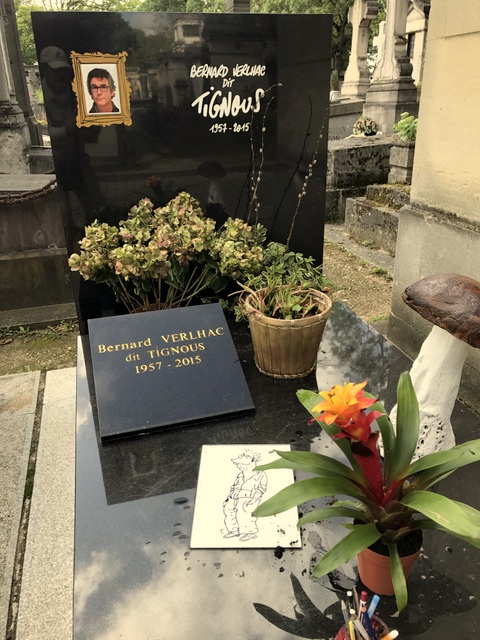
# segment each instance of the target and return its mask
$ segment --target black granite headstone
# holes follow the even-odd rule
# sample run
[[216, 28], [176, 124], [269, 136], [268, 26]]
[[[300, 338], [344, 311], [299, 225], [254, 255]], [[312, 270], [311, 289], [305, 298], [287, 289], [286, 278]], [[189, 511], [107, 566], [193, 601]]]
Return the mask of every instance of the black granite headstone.
[[100, 435], [102, 439], [132, 435], [139, 432], [147, 432], [162, 428], [171, 428], [253, 411], [254, 406], [223, 311], [218, 303], [89, 320], [89, 335]]
[[[126, 218], [128, 209], [146, 195], [161, 206], [183, 189], [199, 200], [205, 213], [220, 222], [227, 216], [263, 222], [271, 239], [286, 243], [302, 185], [316, 151], [316, 161], [307, 192], [296, 219], [290, 247], [322, 262], [331, 52], [331, 15], [292, 15], [82, 12], [33, 12], [32, 19], [69, 254], [77, 251], [85, 226], [96, 219], [113, 225]], [[81, 331], [86, 333], [87, 319], [118, 313], [110, 289], [72, 275]], [[94, 100], [112, 96], [112, 112], [99, 114]], [[98, 68], [106, 70], [115, 84], [99, 76]], [[253, 192], [258, 196], [259, 209], [250, 206]]]

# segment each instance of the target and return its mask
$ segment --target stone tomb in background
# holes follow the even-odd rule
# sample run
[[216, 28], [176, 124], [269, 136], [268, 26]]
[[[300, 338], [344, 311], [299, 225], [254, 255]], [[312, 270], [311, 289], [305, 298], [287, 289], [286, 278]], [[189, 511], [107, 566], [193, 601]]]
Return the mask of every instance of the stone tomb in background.
[[[116, 225], [142, 197], [149, 196], [157, 206], [164, 204], [181, 190], [187, 191], [199, 200], [206, 214], [248, 218], [252, 169], [259, 171], [260, 147], [265, 151], [259, 190], [259, 220], [269, 228], [271, 239], [286, 242], [299, 191], [315, 150], [319, 132], [324, 131], [319, 143], [315, 172], [298, 217], [290, 247], [322, 261], [331, 43], [331, 16], [321, 15], [292, 15], [136, 13], [58, 13], [40, 12], [32, 14], [33, 24], [69, 254], [76, 251], [86, 225], [97, 219]], [[88, 319], [116, 313], [110, 290], [72, 276], [81, 330], [86, 333]], [[116, 82], [114, 101], [119, 111], [111, 114], [91, 114], [92, 100], [86, 85], [88, 71], [96, 67], [111, 69]], [[205, 162], [222, 166], [219, 172], [204, 171]]]

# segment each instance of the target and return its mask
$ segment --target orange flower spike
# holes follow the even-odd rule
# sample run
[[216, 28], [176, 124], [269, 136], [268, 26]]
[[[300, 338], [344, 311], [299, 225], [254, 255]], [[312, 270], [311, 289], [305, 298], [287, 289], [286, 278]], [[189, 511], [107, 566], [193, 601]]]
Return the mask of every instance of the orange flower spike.
[[374, 404], [377, 400], [365, 398], [362, 389], [367, 385], [367, 379], [364, 382], [356, 384], [352, 383], [348, 383], [344, 385], [336, 385], [329, 391], [323, 391], [318, 394], [325, 399], [313, 407], [312, 412], [318, 411], [320, 415], [318, 417], [324, 422], [328, 424], [345, 424], [351, 420], [358, 418], [360, 411]]

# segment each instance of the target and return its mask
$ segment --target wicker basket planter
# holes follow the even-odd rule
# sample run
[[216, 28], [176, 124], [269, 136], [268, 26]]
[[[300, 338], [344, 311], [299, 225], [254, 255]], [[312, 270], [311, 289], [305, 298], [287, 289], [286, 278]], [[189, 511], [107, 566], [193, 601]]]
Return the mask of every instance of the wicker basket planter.
[[318, 349], [332, 304], [330, 299], [326, 294], [310, 288], [310, 294], [322, 310], [317, 314], [298, 319], [288, 320], [267, 317], [252, 306], [251, 295], [246, 296], [244, 303], [245, 310], [248, 315], [256, 365], [260, 372], [276, 378], [294, 378], [306, 376], [315, 369]]

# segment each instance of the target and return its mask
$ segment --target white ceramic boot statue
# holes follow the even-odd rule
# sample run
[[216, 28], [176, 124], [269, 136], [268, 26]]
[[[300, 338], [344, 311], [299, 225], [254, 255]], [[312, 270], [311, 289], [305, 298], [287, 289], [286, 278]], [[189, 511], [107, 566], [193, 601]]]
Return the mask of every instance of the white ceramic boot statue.
[[[480, 347], [480, 283], [467, 277], [455, 274], [445, 274], [428, 277], [408, 287], [402, 296], [406, 304], [436, 325], [424, 342], [419, 354], [412, 366], [410, 374], [419, 403], [420, 417], [420, 432], [418, 444], [414, 459], [433, 452], [448, 449], [455, 446], [455, 438], [450, 419], [459, 388], [464, 361], [471, 347]], [[395, 428], [396, 422], [396, 406], [389, 415]]]

